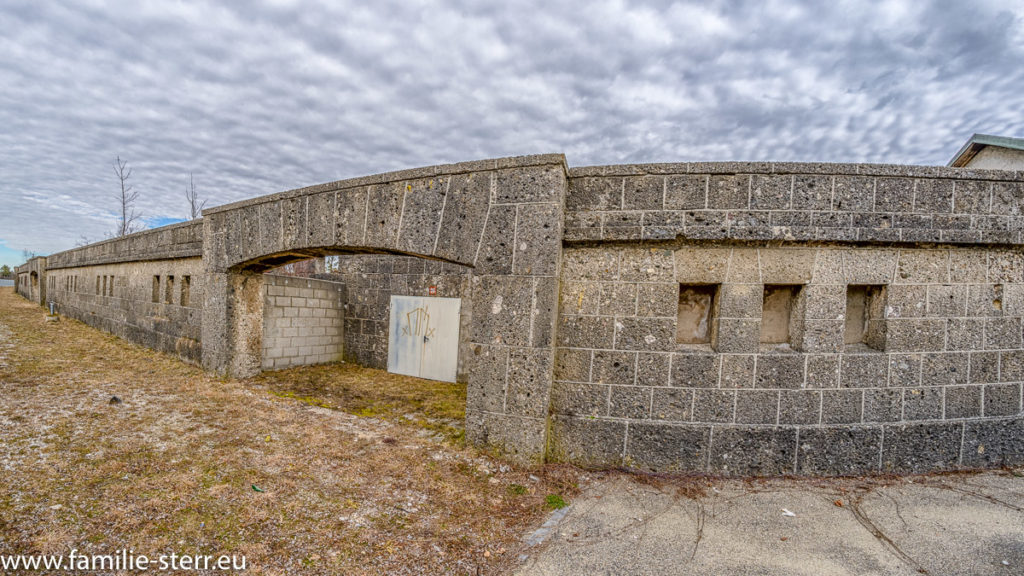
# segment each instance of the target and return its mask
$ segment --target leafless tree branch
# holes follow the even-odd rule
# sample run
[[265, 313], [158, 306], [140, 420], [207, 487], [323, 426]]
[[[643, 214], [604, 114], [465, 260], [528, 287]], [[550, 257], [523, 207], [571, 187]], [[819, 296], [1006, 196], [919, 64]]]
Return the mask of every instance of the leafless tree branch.
[[195, 189], [192, 173], [190, 171], [190, 178], [189, 185], [186, 189], [186, 197], [190, 205], [190, 219], [194, 220], [200, 217], [205, 206], [206, 200], [200, 200]]
[[120, 213], [117, 228], [112, 236], [122, 237], [142, 229], [141, 215], [135, 211], [135, 204], [138, 199], [139, 194], [128, 181], [132, 173], [132, 169], [127, 167], [127, 161], [121, 161], [118, 155], [115, 165], [115, 172], [120, 182], [120, 193], [118, 198], [120, 202]]

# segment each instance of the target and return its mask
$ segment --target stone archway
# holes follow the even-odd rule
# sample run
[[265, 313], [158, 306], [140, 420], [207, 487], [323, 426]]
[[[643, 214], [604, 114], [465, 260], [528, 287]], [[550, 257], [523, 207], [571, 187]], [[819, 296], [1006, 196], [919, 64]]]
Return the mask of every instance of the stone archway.
[[467, 433], [473, 441], [496, 445], [520, 460], [541, 460], [545, 449], [548, 402], [552, 378], [566, 172], [563, 155], [546, 155], [440, 166], [338, 182], [266, 196], [205, 211], [203, 253], [205, 281], [202, 339], [204, 368], [243, 377], [259, 372], [263, 310], [263, 271], [305, 258], [340, 253], [375, 253], [409, 255], [455, 263], [473, 268], [471, 354], [468, 364]]

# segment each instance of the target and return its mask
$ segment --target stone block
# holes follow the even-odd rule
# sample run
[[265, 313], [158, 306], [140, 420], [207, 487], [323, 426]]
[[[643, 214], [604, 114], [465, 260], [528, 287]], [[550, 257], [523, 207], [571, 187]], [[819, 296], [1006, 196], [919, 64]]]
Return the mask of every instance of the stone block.
[[474, 418], [467, 418], [467, 438], [470, 442], [496, 448], [505, 458], [514, 462], [521, 466], [535, 466], [544, 460], [546, 428], [544, 420], [510, 415], [499, 415], [485, 413]]
[[886, 290], [885, 305], [885, 314], [887, 318], [920, 318], [927, 316], [928, 298], [928, 286], [922, 285], [889, 285]]
[[307, 201], [307, 234], [306, 243], [310, 246], [333, 246], [337, 244], [335, 240], [336, 225], [334, 220], [335, 214], [335, 192], [309, 195]]
[[563, 277], [567, 280], [591, 281], [596, 280], [619, 280], [619, 262], [618, 252], [598, 249], [580, 248], [568, 249], [563, 252]]
[[1024, 461], [1024, 417], [1011, 420], [999, 420], [972, 422], [966, 422], [962, 453], [962, 466], [970, 467], [1020, 466]]
[[846, 283], [846, 278], [843, 267], [843, 252], [831, 249], [816, 249], [814, 266], [812, 274], [812, 282], [815, 284], [824, 284], [841, 285]]
[[736, 392], [729, 390], [705, 389], [694, 390], [693, 417], [694, 422], [719, 423], [727, 423], [733, 421], [735, 409]]
[[[446, 203], [447, 190], [449, 183], [446, 178], [434, 179], [411, 180], [405, 184], [404, 199], [396, 248], [405, 252], [428, 255], [433, 253]], [[464, 254], [462, 260], [467, 259]]]
[[367, 222], [366, 218], [367, 200], [367, 188], [360, 187], [337, 191], [334, 221], [336, 226], [335, 237], [339, 245], [360, 246], [364, 243], [365, 226]]
[[601, 284], [596, 282], [562, 281], [561, 286], [561, 313], [567, 315], [597, 315], [601, 298]]
[[620, 177], [578, 177], [569, 179], [568, 188], [565, 202], [567, 210], [573, 211], [582, 210], [610, 210], [621, 209], [622, 192], [624, 180]]
[[[472, 314], [474, 330], [473, 341], [478, 343], [499, 344], [514, 346], [528, 346], [531, 337], [530, 326], [533, 289], [534, 285], [532, 279], [526, 278], [495, 276], [475, 277], [472, 301]], [[593, 347], [576, 340], [569, 340], [564, 345], [578, 347]]]
[[467, 388], [467, 411], [479, 411], [500, 413], [504, 412], [504, 406], [507, 376], [509, 349], [502, 346], [486, 346], [478, 345], [473, 347], [473, 351], [467, 360], [470, 379]]
[[792, 428], [766, 427], [723, 426], [715, 428], [712, 438], [709, 472], [735, 476], [771, 476], [793, 473], [796, 460], [796, 430]]
[[703, 209], [707, 207], [707, 190], [709, 177], [705, 175], [671, 175], [666, 178], [664, 208], [671, 210], [682, 210]]
[[1021, 334], [1021, 321], [1020, 317], [1007, 317], [989, 318], [985, 320], [985, 348], [991, 350], [1019, 349], [1022, 345]]
[[656, 283], [652, 284], [637, 284], [637, 301], [636, 312], [638, 316], [665, 317], [675, 317], [678, 311], [679, 285], [674, 283]]
[[626, 423], [616, 421], [559, 417], [551, 418], [551, 425], [549, 441], [549, 455], [552, 460], [570, 463], [586, 467], [617, 467], [622, 465], [626, 431]]
[[946, 419], [969, 418], [974, 418], [981, 415], [982, 407], [981, 403], [982, 397], [982, 386], [952, 386], [945, 389], [944, 408], [944, 414]]
[[757, 360], [755, 380], [755, 387], [760, 388], [785, 389], [798, 389], [804, 387], [805, 377], [804, 369], [805, 365], [804, 356], [800, 354], [761, 354]]
[[959, 284], [984, 282], [987, 274], [987, 257], [983, 251], [971, 249], [953, 249], [948, 251], [950, 268], [950, 281]]
[[721, 353], [757, 353], [759, 346], [760, 321], [753, 319], [715, 319], [712, 323], [712, 348]]
[[1003, 315], [1003, 289], [1000, 285], [988, 284], [972, 284], [968, 286], [967, 311], [967, 316], [994, 317]]
[[693, 390], [674, 388], [652, 388], [652, 401], [651, 418], [657, 420], [680, 421], [687, 421], [692, 420]]
[[636, 295], [637, 285], [633, 283], [611, 282], [604, 282], [599, 285], [601, 290], [598, 313], [605, 316], [636, 316]]
[[949, 282], [949, 267], [948, 250], [930, 250], [906, 249], [900, 251], [895, 279], [896, 283], [914, 284], [943, 283]]
[[820, 391], [814, 390], [782, 390], [780, 398], [778, 423], [784, 425], [814, 425], [820, 422], [822, 396]]
[[614, 319], [609, 317], [581, 316], [561, 316], [558, 331], [559, 345], [566, 347], [597, 348], [612, 349], [614, 340]]
[[488, 214], [478, 253], [475, 258], [476, 274], [512, 274], [514, 239], [512, 232], [515, 228], [516, 216], [516, 207], [511, 205], [491, 206]]
[[903, 389], [884, 388], [882, 389], [869, 389], [864, 391], [864, 400], [863, 419], [864, 423], [883, 422], [894, 422], [902, 420], [903, 406]]
[[891, 473], [917, 473], [955, 468], [958, 462], [963, 429], [961, 423], [927, 423], [925, 424], [890, 425], [884, 426], [884, 440], [881, 471]]
[[762, 283], [761, 278], [759, 258], [757, 249], [753, 248], [734, 248], [731, 253], [726, 282], [731, 283], [743, 283], [758, 284]]
[[1024, 185], [1019, 182], [992, 182], [992, 191], [991, 212], [994, 214], [1019, 214], [1023, 212], [1022, 207], [1024, 207]]
[[882, 446], [882, 428], [853, 426], [846, 427], [808, 428], [800, 431], [797, 461], [797, 473], [804, 475], [858, 475], [878, 470]]
[[756, 355], [746, 355], [724, 354], [719, 356], [721, 364], [721, 377], [719, 385], [722, 388], [752, 388], [754, 385], [754, 379], [756, 359]]
[[988, 417], [1017, 415], [1021, 413], [1021, 383], [1013, 383], [1009, 384], [994, 384], [985, 386], [983, 396], [983, 416]]
[[799, 349], [806, 352], [833, 353], [841, 352], [844, 348], [844, 342], [843, 338], [845, 325], [844, 320], [829, 320], [809, 319], [803, 322], [802, 332], [796, 335]]
[[647, 175], [643, 176], [633, 176], [625, 178], [623, 195], [622, 199], [623, 209], [630, 210], [657, 210], [663, 208], [663, 199], [665, 192], [665, 177]]
[[939, 351], [945, 349], [945, 319], [915, 319], [891, 318], [887, 321], [886, 346], [886, 351], [893, 352], [906, 352]]
[[663, 472], [682, 471], [691, 472], [704, 469], [710, 440], [710, 428], [697, 426], [675, 426], [662, 424], [630, 423], [626, 449], [625, 462], [628, 467], [652, 471]]
[[925, 388], [909, 388], [904, 391], [904, 414], [903, 419], [907, 421], [922, 420], [938, 420], [943, 418], [943, 406], [944, 388]]
[[793, 210], [830, 210], [831, 206], [833, 186], [833, 176], [807, 175], [795, 175], [794, 180], [791, 206]]
[[887, 386], [888, 364], [889, 357], [885, 354], [875, 353], [867, 354], [846, 354], [842, 356], [841, 379], [840, 386], [844, 388], [861, 388]]
[[733, 318], [756, 319], [761, 317], [763, 294], [763, 288], [761, 284], [745, 284], [731, 283], [722, 285], [718, 291], [718, 317], [723, 318]]
[[967, 287], [962, 285], [929, 285], [928, 290], [927, 303], [927, 316], [961, 317], [966, 314]]
[[675, 319], [623, 317], [616, 320], [615, 325], [615, 348], [619, 350], [667, 351], [674, 349], [675, 335]]
[[871, 285], [876, 284], [888, 284], [893, 281], [898, 255], [897, 250], [883, 249], [859, 249], [843, 252], [842, 254], [844, 278], [847, 284]]
[[929, 179], [917, 179], [914, 196], [914, 211], [929, 213], [948, 213], [952, 212], [953, 181], [949, 180]]
[[974, 352], [970, 354], [970, 369], [969, 382], [974, 383], [993, 383], [998, 382], [999, 352]]
[[737, 392], [736, 403], [735, 421], [739, 424], [776, 424], [779, 418], [779, 392], [772, 390], [743, 390]]
[[821, 423], [826, 424], [842, 424], [859, 423], [862, 419], [863, 390], [841, 389], [839, 390], [823, 390], [822, 395], [822, 414]]
[[556, 275], [562, 240], [561, 212], [558, 204], [534, 204], [519, 206], [516, 226], [515, 253], [513, 264], [513, 274], [551, 276]]
[[750, 208], [758, 210], [790, 210], [793, 185], [793, 175], [753, 175], [750, 182]]
[[991, 183], [982, 181], [954, 181], [954, 203], [953, 212], [961, 214], [984, 214], [989, 212], [991, 197]]
[[720, 356], [712, 354], [688, 353], [677, 353], [672, 355], [671, 366], [672, 371], [671, 378], [671, 385], [676, 387], [697, 388], [717, 388], [718, 381]]
[[[394, 248], [396, 240], [404, 195], [404, 186], [400, 183], [391, 183], [371, 186], [368, 191], [365, 238], [365, 245], [376, 247]], [[286, 224], [286, 242], [288, 237]]]
[[633, 385], [636, 378], [636, 352], [623, 352], [604, 350], [596, 350], [593, 354], [593, 365], [591, 379], [593, 383], [624, 385]]
[[580, 349], [560, 347], [556, 349], [554, 377], [557, 380], [580, 382], [586, 382], [590, 380], [592, 351], [588, 349]]
[[642, 386], [653, 386], [658, 387], [670, 385], [669, 377], [671, 373], [669, 369], [671, 354], [665, 353], [649, 353], [639, 352], [637, 360], [637, 367], [636, 384]]
[[731, 249], [725, 248], [683, 248], [675, 251], [674, 255], [675, 265], [675, 281], [682, 284], [722, 284], [725, 280], [729, 265]]
[[889, 369], [888, 368], [889, 375], [888, 386], [895, 387], [905, 388], [916, 387], [921, 384], [921, 372], [922, 356], [915, 354], [904, 355], [893, 354], [888, 355]]
[[837, 320], [843, 318], [846, 302], [846, 286], [841, 284], [812, 284], [804, 287], [800, 292], [805, 301], [805, 315], [807, 319]]
[[499, 204], [518, 203], [561, 203], [562, 194], [565, 189], [566, 179], [563, 166], [549, 166], [545, 167], [514, 168], [496, 171], [496, 189], [495, 202]]
[[552, 352], [546, 349], [514, 349], [510, 351], [508, 367], [506, 403], [505, 409], [507, 413], [538, 418], [547, 417], [552, 370]]
[[598, 417], [605, 416], [607, 412], [609, 390], [609, 386], [593, 384], [556, 381], [552, 385], [550, 400], [551, 404], [550, 409], [552, 414], [574, 417]]
[[648, 417], [651, 403], [651, 388], [635, 386], [611, 386], [609, 400], [609, 416], [615, 418], [643, 419]]
[[620, 251], [620, 279], [624, 281], [649, 282], [673, 282], [675, 277], [674, 270], [674, 251], [657, 248], [648, 249], [638, 248], [631, 248]]
[[1000, 381], [1005, 382], [1011, 382], [1024, 381], [1024, 350], [1008, 350], [1000, 353], [1000, 370], [999, 368]]
[[875, 179], [871, 177], [859, 176], [836, 176], [835, 181], [832, 209], [838, 211], [869, 212], [873, 210], [875, 197]]
[[746, 175], [712, 175], [709, 180], [707, 208], [719, 210], [744, 209], [748, 207], [749, 197], [750, 177]]

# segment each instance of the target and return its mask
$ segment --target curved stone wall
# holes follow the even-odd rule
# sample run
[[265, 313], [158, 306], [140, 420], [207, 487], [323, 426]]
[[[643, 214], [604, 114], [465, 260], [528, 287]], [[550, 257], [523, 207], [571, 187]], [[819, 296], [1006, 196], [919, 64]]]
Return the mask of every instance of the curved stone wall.
[[[566, 170], [564, 156], [548, 155], [471, 162], [389, 173], [278, 193], [205, 211], [204, 218], [62, 252], [19, 267], [19, 291], [38, 301], [49, 297], [70, 315], [139, 343], [202, 362], [207, 369], [244, 375], [264, 367], [264, 271], [292, 261], [327, 254], [376, 254], [382, 260], [360, 288], [374, 287], [378, 296], [419, 286], [395, 275], [422, 273], [406, 261], [412, 257], [467, 271], [460, 293], [469, 300], [464, 366], [468, 375], [467, 438], [497, 447], [519, 461], [560, 460], [586, 465], [753, 475], [909, 472], [1024, 462], [1024, 173], [872, 164], [704, 163], [606, 166]], [[346, 319], [352, 328], [379, 321], [381, 306]], [[377, 348], [347, 351], [372, 358]]]

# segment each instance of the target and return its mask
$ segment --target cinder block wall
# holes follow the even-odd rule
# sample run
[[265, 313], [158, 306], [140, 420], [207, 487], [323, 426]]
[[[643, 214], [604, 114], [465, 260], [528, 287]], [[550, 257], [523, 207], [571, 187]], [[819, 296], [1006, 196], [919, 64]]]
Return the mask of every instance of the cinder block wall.
[[344, 340], [344, 311], [343, 306], [345, 286], [339, 283], [315, 279], [273, 275], [267, 274], [264, 280], [265, 297], [262, 369], [276, 369], [338, 361], [342, 359]]
[[432, 296], [463, 299], [460, 317], [460, 343], [457, 381], [467, 382], [466, 359], [469, 353], [472, 308], [470, 301], [472, 269], [461, 265], [414, 257], [383, 255], [346, 255], [338, 257], [339, 271], [321, 277], [338, 279], [346, 286], [345, 319], [345, 359], [366, 366], [387, 369], [388, 330], [390, 314], [390, 299], [391, 295], [414, 296], [430, 296], [429, 287], [436, 286], [436, 293]]
[[[1024, 312], [1024, 262], [1019, 248], [1024, 187], [1018, 174], [872, 166], [692, 164], [585, 168], [571, 171], [563, 268], [549, 457], [587, 465], [737, 474], [823, 474], [931, 470], [995, 465], [1024, 460], [1022, 316]], [[881, 343], [844, 343], [847, 290], [850, 285], [880, 286], [884, 294]], [[708, 343], [676, 342], [681, 286], [712, 286], [716, 295]], [[797, 285], [786, 344], [760, 343], [764, 285]]]

